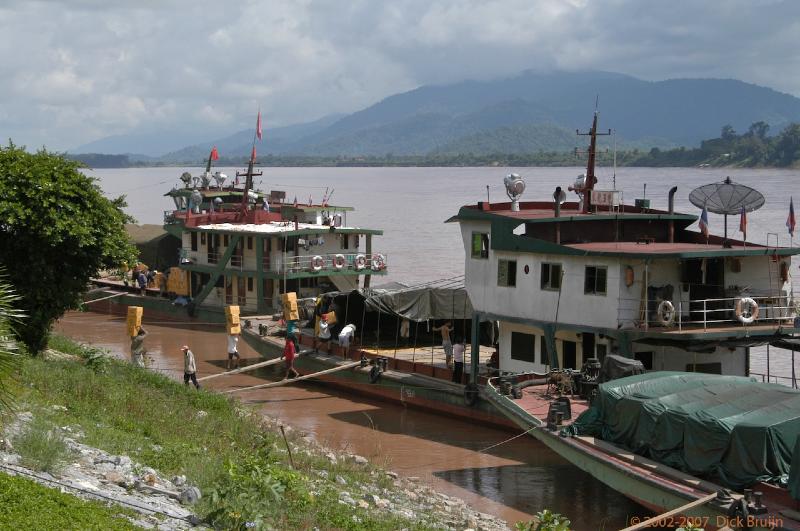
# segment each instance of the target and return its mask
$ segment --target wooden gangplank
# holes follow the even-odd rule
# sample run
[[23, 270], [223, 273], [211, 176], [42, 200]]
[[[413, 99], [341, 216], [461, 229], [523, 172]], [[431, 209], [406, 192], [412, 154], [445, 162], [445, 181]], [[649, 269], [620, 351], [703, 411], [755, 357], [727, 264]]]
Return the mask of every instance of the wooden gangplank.
[[354, 368], [361, 365], [361, 361], [357, 361], [329, 369], [307, 375], [301, 376], [296, 378], [252, 386], [236, 389], [221, 391], [226, 394], [245, 391], [278, 387], [301, 381], [318, 377], [323, 375], [341, 371]]

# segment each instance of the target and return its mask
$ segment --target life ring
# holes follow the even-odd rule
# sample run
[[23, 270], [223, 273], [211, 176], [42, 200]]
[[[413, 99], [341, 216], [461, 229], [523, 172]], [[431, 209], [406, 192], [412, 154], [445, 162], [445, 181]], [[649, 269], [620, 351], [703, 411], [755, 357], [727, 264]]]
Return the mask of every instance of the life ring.
[[322, 269], [324, 265], [324, 260], [321, 256], [317, 255], [312, 258], [311, 263], [312, 268], [314, 271], [318, 271]]
[[385, 268], [385, 259], [383, 255], [379, 254], [373, 256], [372, 261], [372, 270], [379, 271]]
[[744, 324], [749, 324], [753, 322], [758, 318], [759, 312], [759, 306], [752, 298], [744, 297], [737, 301], [735, 309], [736, 316], [739, 321]]
[[356, 270], [361, 270], [365, 268], [367, 264], [367, 260], [365, 255], [361, 254], [358, 254], [355, 259], [355, 266]]
[[464, 391], [464, 397], [466, 405], [472, 407], [476, 405], [478, 401], [479, 397], [479, 393], [478, 388], [476, 383], [470, 383], [465, 386]]
[[335, 269], [340, 270], [344, 267], [346, 263], [346, 259], [344, 255], [342, 254], [336, 254], [333, 260], [333, 264], [335, 268]]
[[662, 326], [670, 326], [674, 323], [676, 315], [675, 308], [671, 301], [667, 300], [662, 300], [658, 305], [656, 313], [658, 321]]
[[378, 382], [379, 381], [381, 377], [381, 373], [380, 368], [376, 365], [375, 365], [370, 369], [369, 378], [370, 383], [374, 384]]

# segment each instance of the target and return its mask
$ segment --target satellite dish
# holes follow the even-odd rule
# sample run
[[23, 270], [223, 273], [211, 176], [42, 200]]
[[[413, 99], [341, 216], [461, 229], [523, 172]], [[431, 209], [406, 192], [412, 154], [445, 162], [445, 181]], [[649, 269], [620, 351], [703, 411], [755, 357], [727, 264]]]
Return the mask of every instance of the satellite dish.
[[524, 181], [519, 174], [511, 173], [504, 178], [504, 183], [508, 197], [512, 200], [512, 211], [519, 211], [519, 199], [524, 192], [526, 186]]
[[192, 175], [188, 172], [183, 172], [183, 173], [180, 178], [184, 183], [187, 188], [189, 187], [192, 180]]
[[764, 196], [756, 190], [747, 186], [733, 183], [728, 176], [725, 181], [701, 186], [692, 191], [689, 196], [690, 203], [701, 209], [705, 208], [710, 212], [724, 215], [740, 213], [743, 206], [746, 212], [752, 212], [762, 207], [765, 202]]
[[225, 181], [226, 181], [227, 177], [227, 175], [219, 171], [218, 171], [213, 174], [213, 177], [219, 189], [222, 189]]
[[213, 175], [209, 172], [205, 172], [200, 176], [201, 180], [203, 189], [204, 188], [208, 188], [211, 182], [212, 176]]

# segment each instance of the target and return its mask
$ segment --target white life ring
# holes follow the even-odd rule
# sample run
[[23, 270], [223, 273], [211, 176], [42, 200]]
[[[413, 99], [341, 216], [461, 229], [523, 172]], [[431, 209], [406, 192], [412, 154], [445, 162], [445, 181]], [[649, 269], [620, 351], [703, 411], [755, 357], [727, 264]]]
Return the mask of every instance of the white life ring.
[[752, 298], [744, 297], [737, 301], [735, 309], [736, 316], [739, 321], [744, 324], [749, 324], [754, 322], [758, 318], [759, 312], [759, 306]]
[[333, 261], [333, 266], [334, 264], [335, 269], [339, 270], [343, 268], [344, 267], [346, 263], [346, 259], [344, 255], [342, 254], [336, 254]]
[[367, 264], [366, 256], [362, 254], [358, 254], [355, 259], [355, 266], [356, 270], [361, 270], [365, 268]]
[[373, 255], [372, 262], [372, 270], [379, 271], [385, 268], [385, 257], [381, 254]]
[[324, 260], [321, 256], [317, 255], [312, 258], [311, 263], [312, 268], [314, 271], [318, 271], [322, 269], [324, 265]]
[[667, 300], [662, 300], [658, 305], [656, 313], [658, 322], [663, 326], [670, 326], [674, 323], [676, 315], [675, 308], [671, 301]]

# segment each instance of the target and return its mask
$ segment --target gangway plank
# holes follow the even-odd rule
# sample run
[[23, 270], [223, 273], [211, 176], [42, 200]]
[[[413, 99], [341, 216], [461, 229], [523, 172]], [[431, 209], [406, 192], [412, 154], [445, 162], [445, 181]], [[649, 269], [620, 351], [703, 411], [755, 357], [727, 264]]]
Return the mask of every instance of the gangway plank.
[[320, 376], [353, 368], [362, 365], [361, 361], [357, 361], [329, 369], [291, 379], [274, 382], [241, 388], [223, 391], [225, 394], [252, 390], [278, 387], [296, 382], [314, 378]]

